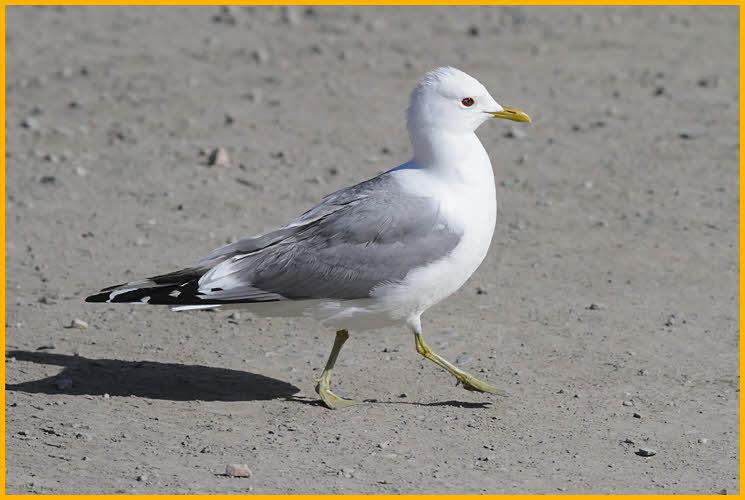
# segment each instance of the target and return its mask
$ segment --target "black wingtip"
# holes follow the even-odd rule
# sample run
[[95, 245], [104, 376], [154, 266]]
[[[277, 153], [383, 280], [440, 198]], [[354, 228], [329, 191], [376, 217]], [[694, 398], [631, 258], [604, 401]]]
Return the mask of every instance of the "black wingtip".
[[98, 303], [105, 302], [107, 301], [109, 297], [109, 293], [97, 293], [99, 294], [92, 295], [85, 298], [85, 302], [94, 303]]

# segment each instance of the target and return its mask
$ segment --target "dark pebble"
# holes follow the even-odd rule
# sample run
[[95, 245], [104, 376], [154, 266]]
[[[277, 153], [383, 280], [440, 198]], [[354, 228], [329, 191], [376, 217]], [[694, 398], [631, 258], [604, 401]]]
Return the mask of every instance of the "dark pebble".
[[691, 140], [696, 138], [700, 135], [699, 133], [691, 132], [682, 132], [678, 134], [678, 137], [685, 140]]
[[718, 86], [718, 79], [715, 75], [714, 77], [704, 77], [699, 79], [697, 83], [699, 87], [708, 88], [713, 88]]
[[651, 448], [639, 448], [639, 450], [635, 453], [639, 456], [645, 457], [649, 457], [653, 456], [657, 454], [657, 451]]

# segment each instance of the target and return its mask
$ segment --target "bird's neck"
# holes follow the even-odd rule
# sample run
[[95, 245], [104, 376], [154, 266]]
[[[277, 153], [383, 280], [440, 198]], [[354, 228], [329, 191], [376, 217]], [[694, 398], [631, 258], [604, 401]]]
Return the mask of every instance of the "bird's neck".
[[426, 169], [458, 182], [480, 182], [485, 180], [485, 176], [493, 179], [490, 160], [482, 144], [474, 132], [456, 133], [441, 130], [421, 129], [414, 131], [410, 130], [409, 134], [414, 150], [413, 162], [420, 168]]

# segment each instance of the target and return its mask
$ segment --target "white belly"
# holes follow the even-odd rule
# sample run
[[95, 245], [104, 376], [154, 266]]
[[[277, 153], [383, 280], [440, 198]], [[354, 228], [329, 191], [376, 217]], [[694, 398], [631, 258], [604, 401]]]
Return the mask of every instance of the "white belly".
[[395, 316], [405, 319], [413, 315], [417, 315], [457, 291], [472, 275], [486, 256], [492, 238], [496, 220], [496, 201], [492, 182], [491, 189], [463, 190], [451, 199], [456, 205], [449, 207], [451, 222], [464, 230], [462, 239], [452, 252], [442, 259], [426, 266], [412, 270], [402, 282], [376, 288], [373, 295], [386, 303]]

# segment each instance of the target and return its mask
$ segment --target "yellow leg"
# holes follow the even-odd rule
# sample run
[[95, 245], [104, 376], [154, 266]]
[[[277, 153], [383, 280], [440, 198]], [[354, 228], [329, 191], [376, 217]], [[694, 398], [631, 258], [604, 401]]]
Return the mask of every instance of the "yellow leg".
[[324, 370], [320, 378], [316, 380], [317, 384], [315, 389], [326, 406], [331, 409], [336, 409], [359, 404], [359, 402], [353, 400], [349, 400], [341, 398], [330, 391], [330, 376], [341, 348], [348, 338], [349, 335], [347, 330], [338, 330], [336, 334], [335, 340], [329, 357]]
[[503, 396], [507, 396], [507, 392], [503, 390], [495, 388], [486, 383], [480, 381], [468, 373], [461, 370], [443, 358], [433, 352], [429, 346], [424, 341], [420, 333], [415, 333], [415, 340], [417, 352], [440, 366], [455, 376], [459, 383], [463, 384], [464, 389], [472, 391], [486, 392]]

